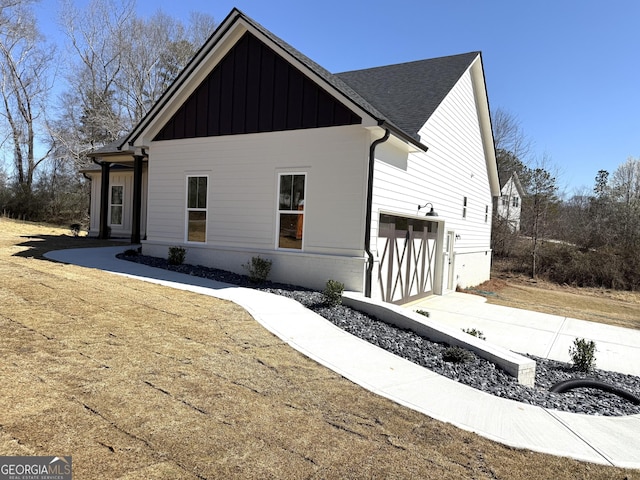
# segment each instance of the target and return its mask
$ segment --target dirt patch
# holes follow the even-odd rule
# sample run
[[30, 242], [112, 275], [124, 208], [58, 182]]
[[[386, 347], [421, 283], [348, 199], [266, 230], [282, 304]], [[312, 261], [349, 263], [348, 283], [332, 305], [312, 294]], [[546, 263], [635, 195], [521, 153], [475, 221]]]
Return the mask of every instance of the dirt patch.
[[246, 312], [233, 303], [116, 276], [104, 272], [40, 260], [41, 253], [53, 245], [75, 246], [73, 238], [30, 223], [9, 232], [7, 220], [0, 220], [0, 359], [0, 453], [4, 455], [73, 455], [74, 479], [119, 478], [258, 478], [299, 479], [362, 478], [443, 478], [514, 479], [633, 478], [636, 472], [509, 448], [420, 414], [364, 390], [295, 351], [257, 324]]

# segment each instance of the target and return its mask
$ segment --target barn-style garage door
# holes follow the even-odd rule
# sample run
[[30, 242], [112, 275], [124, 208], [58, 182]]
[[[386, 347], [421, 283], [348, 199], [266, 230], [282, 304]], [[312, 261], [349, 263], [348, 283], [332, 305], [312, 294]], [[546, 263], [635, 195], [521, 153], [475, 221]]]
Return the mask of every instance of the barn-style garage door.
[[379, 282], [380, 294], [385, 301], [395, 303], [404, 303], [433, 293], [434, 283], [434, 275], [436, 264], [437, 222], [382, 214], [380, 220], [377, 249], [379, 258]]

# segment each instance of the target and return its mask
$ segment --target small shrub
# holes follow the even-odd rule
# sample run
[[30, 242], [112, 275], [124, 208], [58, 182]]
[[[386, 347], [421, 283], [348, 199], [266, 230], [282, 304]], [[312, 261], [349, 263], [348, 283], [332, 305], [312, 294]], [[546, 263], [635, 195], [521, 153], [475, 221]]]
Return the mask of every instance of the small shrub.
[[460, 347], [456, 346], [452, 346], [445, 349], [442, 355], [442, 357], [445, 362], [458, 363], [464, 363], [469, 362], [473, 360], [473, 356], [470, 352]]
[[584, 338], [580, 339], [576, 338], [573, 345], [569, 349], [569, 354], [572, 362], [577, 370], [584, 372], [587, 372], [595, 368], [595, 359], [596, 345], [594, 341], [588, 341]]
[[332, 280], [327, 280], [325, 288], [323, 292], [324, 298], [326, 303], [331, 306], [336, 306], [342, 304], [342, 295], [344, 291], [344, 284], [338, 281]]
[[141, 253], [139, 248], [137, 249], [128, 249], [123, 252], [124, 256], [137, 256]]
[[415, 312], [426, 317], [430, 317], [430, 312], [424, 310], [418, 309], [420, 310], [415, 310]]
[[269, 276], [272, 264], [272, 260], [264, 259], [258, 256], [253, 256], [249, 262], [242, 265], [248, 272], [249, 280], [254, 283], [261, 283], [267, 280], [268, 276]]
[[186, 250], [182, 247], [175, 246], [169, 248], [168, 261], [169, 265], [180, 265], [184, 262], [186, 255]]
[[474, 328], [470, 328], [466, 329], [462, 329], [462, 331], [468, 334], [478, 338], [482, 340], [486, 340], [486, 338], [483, 333], [483, 332], [478, 330]]
[[74, 237], [78, 237], [80, 233], [81, 227], [81, 225], [77, 223], [75, 223], [70, 225], [70, 229]]

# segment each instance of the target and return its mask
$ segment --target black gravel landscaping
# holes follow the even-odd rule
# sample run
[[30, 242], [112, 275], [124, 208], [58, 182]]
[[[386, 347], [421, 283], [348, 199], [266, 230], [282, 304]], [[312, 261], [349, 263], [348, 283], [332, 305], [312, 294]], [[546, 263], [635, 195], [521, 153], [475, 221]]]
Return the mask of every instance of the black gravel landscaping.
[[640, 397], [640, 377], [599, 370], [594, 370], [587, 374], [573, 370], [570, 364], [539, 358], [520, 352], [536, 361], [535, 387], [527, 387], [520, 384], [512, 377], [492, 363], [479, 357], [471, 352], [467, 352], [468, 360], [461, 364], [443, 360], [443, 354], [449, 345], [433, 342], [407, 330], [403, 330], [343, 305], [328, 306], [322, 293], [295, 286], [265, 282], [259, 285], [250, 282], [248, 277], [230, 272], [200, 266], [184, 265], [169, 265], [165, 259], [129, 253], [118, 256], [122, 259], [245, 287], [254, 288], [294, 299], [342, 329], [362, 339], [446, 377], [485, 392], [501, 397], [542, 407], [577, 413], [612, 416], [640, 414], [640, 406], [617, 395], [592, 388], [578, 388], [565, 393], [552, 393], [547, 390], [556, 383], [573, 378], [592, 378], [608, 383]]

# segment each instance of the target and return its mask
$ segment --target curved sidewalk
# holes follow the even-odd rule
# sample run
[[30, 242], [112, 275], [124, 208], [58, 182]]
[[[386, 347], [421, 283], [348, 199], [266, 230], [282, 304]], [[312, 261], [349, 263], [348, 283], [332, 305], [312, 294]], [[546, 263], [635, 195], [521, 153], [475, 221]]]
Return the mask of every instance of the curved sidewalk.
[[[640, 415], [621, 417], [603, 417], [568, 413], [547, 409], [497, 397], [458, 383], [396, 356], [347, 333], [289, 298], [120, 260], [115, 255], [131, 246], [63, 250], [50, 252], [44, 256], [55, 261], [104, 270], [112, 273], [232, 301], [246, 309], [259, 323], [300, 352], [369, 390], [429, 416], [510, 446], [597, 463], [629, 468], [640, 468], [640, 446], [636, 440], [640, 429]], [[459, 306], [465, 303], [454, 295], [449, 303], [446, 297], [437, 297], [420, 305], [437, 311], [437, 319], [443, 321], [450, 317], [465, 322], [465, 327], [471, 327], [469, 314]], [[522, 316], [523, 311], [501, 307], [495, 310], [475, 298], [469, 312], [480, 312], [485, 320], [489, 320], [492, 312], [497, 316], [506, 314]], [[556, 341], [559, 337], [559, 330], [554, 333]], [[598, 334], [597, 327], [591, 333]], [[630, 357], [626, 362], [634, 363]]]

